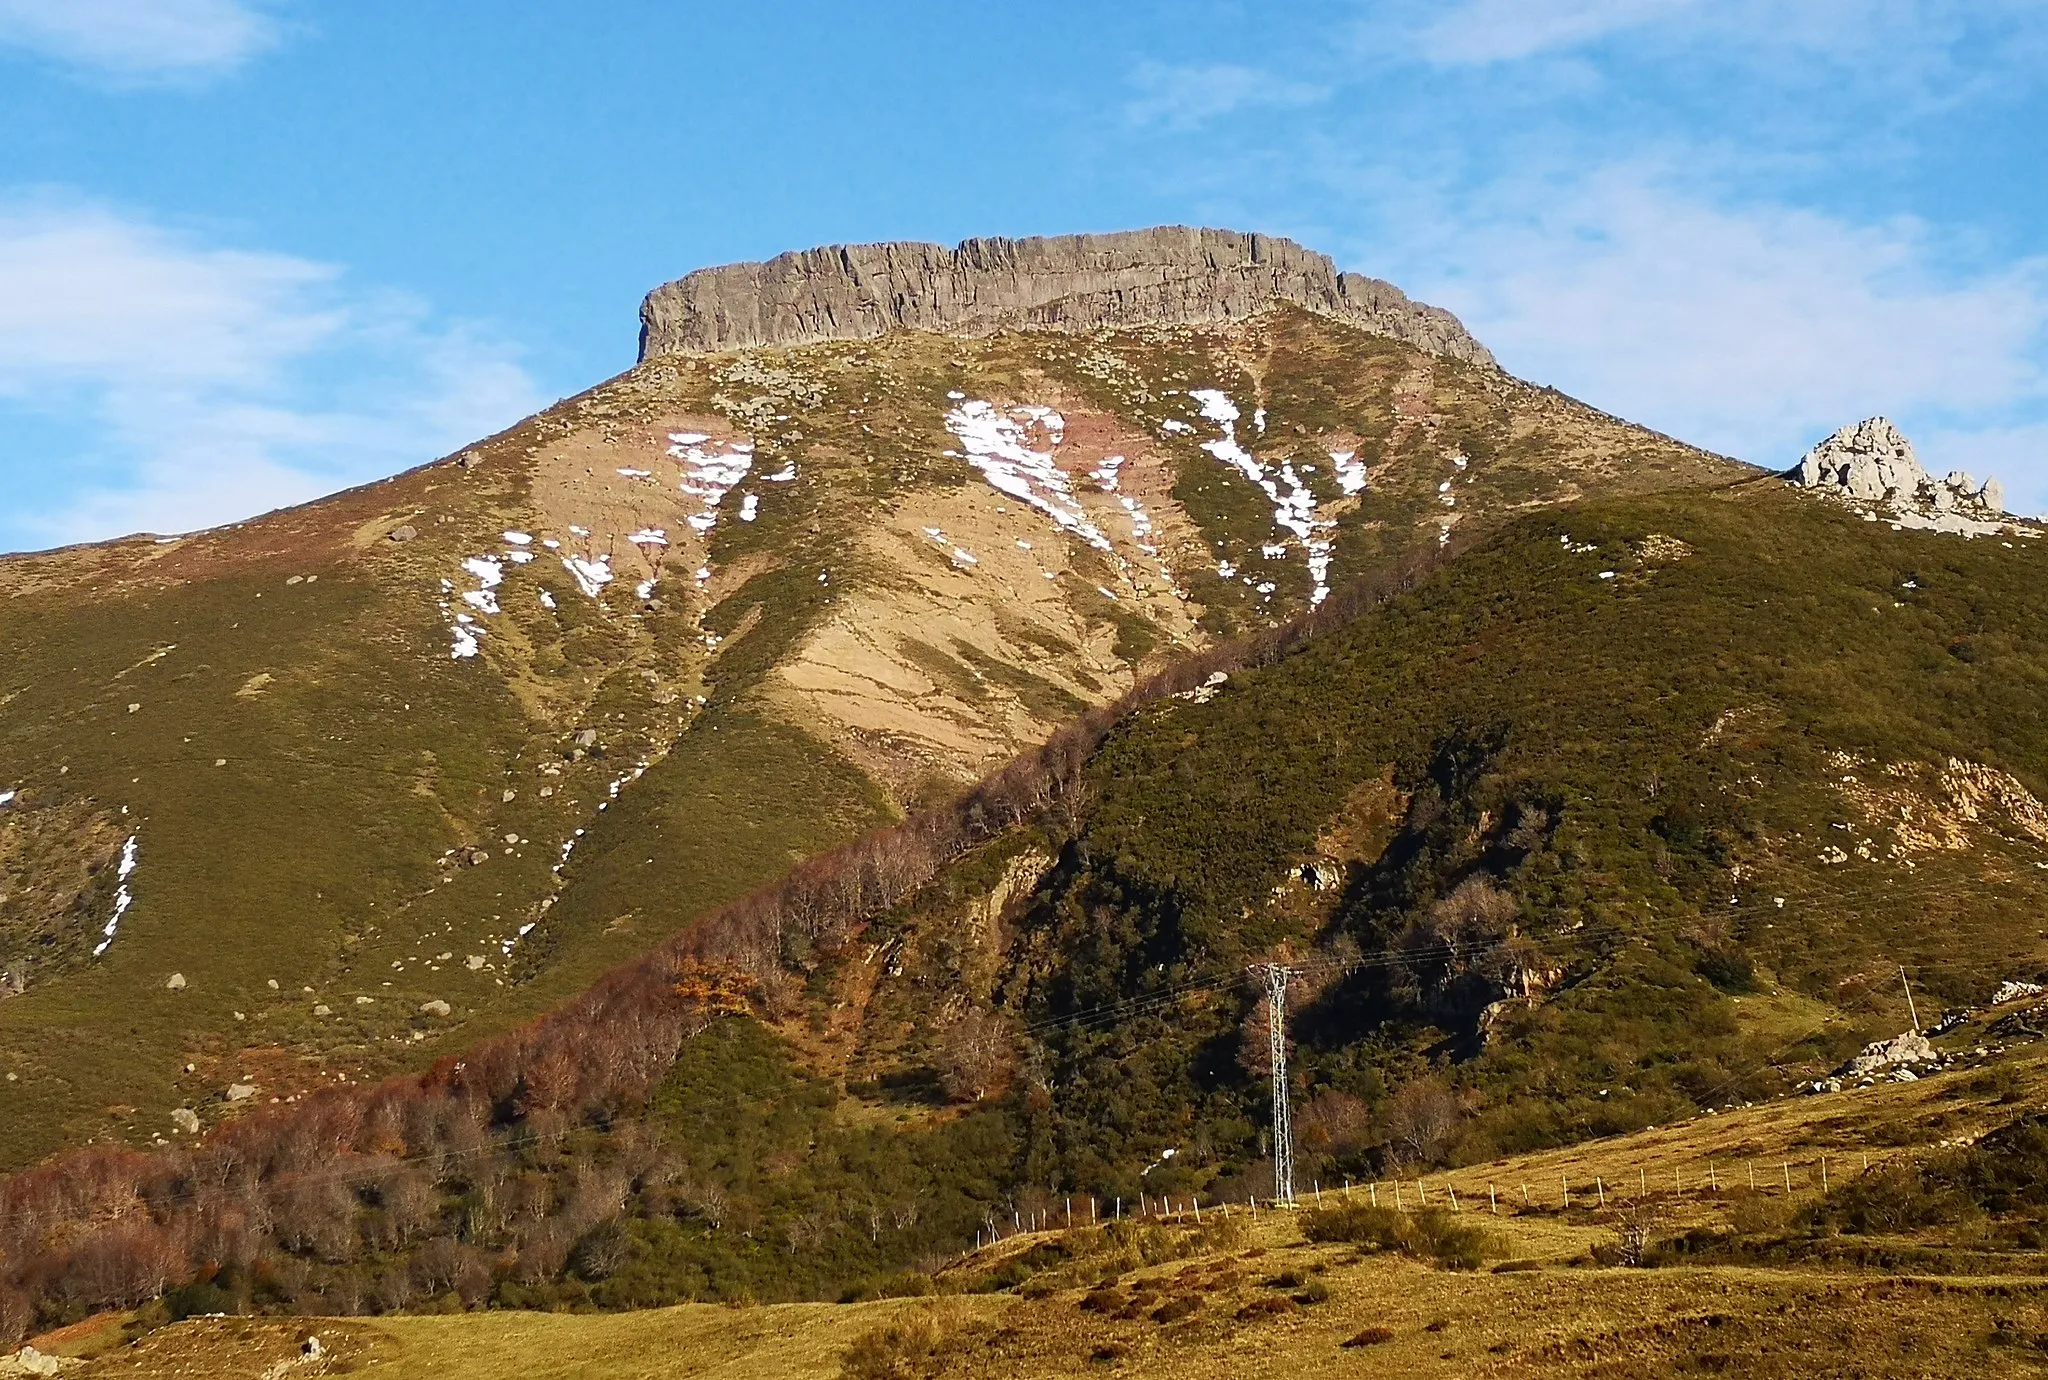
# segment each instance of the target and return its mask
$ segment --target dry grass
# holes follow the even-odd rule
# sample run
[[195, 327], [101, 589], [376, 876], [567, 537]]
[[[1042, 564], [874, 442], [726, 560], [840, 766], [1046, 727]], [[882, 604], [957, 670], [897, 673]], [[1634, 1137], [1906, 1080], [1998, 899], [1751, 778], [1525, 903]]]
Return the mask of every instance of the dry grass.
[[[1756, 1202], [1745, 1188], [1700, 1193], [1689, 1167], [1708, 1158], [1815, 1161], [1822, 1147], [1854, 1173], [1865, 1144], [1881, 1155], [1911, 1154], [1997, 1123], [2048, 1091], [2048, 1056], [2030, 1048], [2001, 1059], [1993, 1071], [1963, 1069], [1913, 1083], [1775, 1103], [1549, 1154], [1427, 1178], [1433, 1203], [1448, 1202], [1450, 1186], [1496, 1237], [1480, 1272], [1443, 1271], [1401, 1256], [1305, 1241], [1295, 1214], [1266, 1209], [1237, 1237], [1211, 1230], [1202, 1249], [1191, 1226], [1165, 1224], [1170, 1250], [1122, 1253], [1089, 1245], [1013, 1293], [965, 1293], [1010, 1258], [1060, 1239], [1059, 1232], [1020, 1236], [962, 1261], [940, 1279], [941, 1297], [841, 1305], [693, 1306], [610, 1315], [498, 1313], [349, 1320], [202, 1319], [163, 1329], [95, 1360], [80, 1375], [240, 1376], [266, 1374], [316, 1331], [328, 1355], [277, 1375], [532, 1377], [748, 1376], [1021, 1378], [1096, 1373], [1236, 1380], [1247, 1375], [1554, 1376], [2038, 1375], [2048, 1358], [2048, 1276], [1907, 1277], [1855, 1270], [1716, 1266], [1634, 1269], [1594, 1265], [1592, 1250], [1618, 1242], [1639, 1166], [1686, 1165], [1688, 1192], [1651, 1191], [1660, 1229], [1727, 1221]], [[1485, 1181], [1554, 1183], [1558, 1174], [1620, 1185], [1608, 1209], [1485, 1211]], [[1795, 1199], [1814, 1191], [1795, 1173]]]

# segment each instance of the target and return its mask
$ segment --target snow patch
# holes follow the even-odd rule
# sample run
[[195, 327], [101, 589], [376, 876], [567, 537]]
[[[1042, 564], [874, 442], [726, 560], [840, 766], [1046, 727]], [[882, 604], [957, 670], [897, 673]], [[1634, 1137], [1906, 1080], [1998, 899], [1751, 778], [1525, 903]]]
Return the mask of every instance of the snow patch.
[[684, 472], [679, 486], [682, 492], [701, 501], [702, 509], [685, 520], [699, 534], [709, 532], [716, 525], [719, 506], [727, 493], [748, 476], [752, 468], [754, 447], [751, 442], [729, 442], [711, 445], [708, 437], [698, 433], [672, 433], [667, 453], [681, 464]]
[[[968, 463], [981, 473], [991, 486], [1040, 510], [1069, 532], [1104, 552], [1112, 550], [1108, 540], [1085, 516], [1077, 502], [1068, 476], [1052, 460], [1064, 433], [1065, 419], [1051, 408], [1030, 405], [1013, 408], [1006, 413], [985, 400], [969, 400], [948, 411], [945, 425], [962, 443]], [[1050, 441], [1045, 450], [1033, 449], [1030, 440], [1034, 428]]]
[[464, 569], [479, 582], [479, 589], [462, 594], [462, 601], [485, 614], [493, 615], [500, 612], [495, 591], [503, 580], [504, 562], [491, 557], [471, 557], [464, 560]]
[[571, 556], [562, 556], [562, 565], [571, 574], [586, 597], [597, 598], [603, 586], [614, 578], [609, 565], [609, 554], [588, 559]]

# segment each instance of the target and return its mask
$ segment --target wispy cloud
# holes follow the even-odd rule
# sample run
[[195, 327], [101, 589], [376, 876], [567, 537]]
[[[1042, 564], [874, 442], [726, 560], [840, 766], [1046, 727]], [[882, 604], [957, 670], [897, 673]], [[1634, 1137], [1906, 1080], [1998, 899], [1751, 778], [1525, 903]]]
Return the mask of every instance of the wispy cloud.
[[154, 82], [208, 77], [231, 70], [278, 43], [282, 30], [272, 15], [243, 0], [0, 0], [0, 45], [18, 48], [100, 76], [126, 82]]
[[1423, 55], [1438, 63], [1488, 63], [1520, 59], [1551, 50], [1572, 47], [1692, 10], [1696, 0], [1468, 0], [1421, 27], [1417, 36]]
[[[1956, 67], [1954, 50], [1960, 45], [1991, 43], [1948, 77], [1966, 81], [1982, 60], [2001, 67], [2023, 57], [2009, 46], [2015, 40], [2036, 51], [2026, 33], [2044, 13], [2043, 0], [1806, 0], [1788, 5], [1779, 0], [1466, 0], [1405, 21], [1416, 52], [1438, 65], [1486, 65], [1565, 55], [1601, 44], [1633, 40], [1625, 59], [1638, 61], [1646, 52], [1713, 68], [1718, 54], [1741, 53], [1754, 60], [1779, 55], [1827, 60], [1831, 69], [1846, 64], [1874, 64], [1852, 79], [1892, 87], [1923, 74], [1924, 69]], [[1368, 30], [1384, 42], [1391, 31], [1386, 22], [1375, 22]]]
[[1248, 109], [1296, 108], [1315, 104], [1328, 97], [1329, 87], [1278, 75], [1256, 67], [1227, 63], [1177, 65], [1146, 61], [1133, 70], [1130, 81], [1136, 95], [1125, 104], [1125, 114], [1133, 124], [1176, 131], [1194, 130], [1216, 119]]
[[434, 325], [421, 305], [398, 295], [353, 291], [337, 268], [288, 256], [218, 249], [99, 205], [43, 202], [0, 208], [0, 409], [25, 425], [0, 429], [0, 468], [17, 492], [40, 492], [40, 515], [0, 514], [0, 548], [98, 538], [136, 530], [179, 531], [239, 518], [419, 462], [515, 419], [537, 405], [536, 389], [510, 350], [465, 328]]
[[1964, 434], [2048, 409], [2048, 262], [2022, 262], [1979, 274], [1942, 270], [1952, 260], [1929, 227], [1907, 218], [1864, 225], [1778, 204], [1737, 205], [1698, 199], [1639, 169], [1619, 168], [1566, 183], [1497, 184], [1461, 204], [1447, 221], [1406, 233], [1437, 236], [1438, 263], [1456, 266], [1436, 287], [1511, 367], [1698, 443], [1765, 464], [1789, 463], [1805, 445], [1839, 424], [1878, 412], [1941, 422], [1944, 453], [1954, 455]]

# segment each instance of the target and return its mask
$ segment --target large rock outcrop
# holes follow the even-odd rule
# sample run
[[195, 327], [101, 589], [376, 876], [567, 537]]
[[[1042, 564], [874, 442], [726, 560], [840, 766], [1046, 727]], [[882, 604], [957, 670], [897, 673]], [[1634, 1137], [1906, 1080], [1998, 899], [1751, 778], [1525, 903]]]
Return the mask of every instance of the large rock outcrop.
[[1925, 471], [1907, 438], [1885, 417], [1873, 417], [1840, 429], [1808, 451], [1785, 476], [1806, 487], [1861, 505], [1883, 506], [1906, 525], [1973, 534], [1997, 529], [2004, 515], [2003, 488], [1995, 477], [1979, 485], [1973, 477], [1957, 470], [1938, 480]]
[[641, 356], [872, 338], [896, 328], [979, 335], [1010, 327], [1064, 329], [1238, 321], [1280, 302], [1293, 303], [1441, 355], [1491, 365], [1494, 359], [1449, 311], [1413, 301], [1391, 283], [1339, 271], [1330, 258], [1286, 239], [1214, 229], [1173, 226], [1130, 232], [1019, 239], [973, 238], [952, 249], [918, 241], [836, 246], [783, 254], [771, 260], [702, 269], [652, 291], [642, 303]]

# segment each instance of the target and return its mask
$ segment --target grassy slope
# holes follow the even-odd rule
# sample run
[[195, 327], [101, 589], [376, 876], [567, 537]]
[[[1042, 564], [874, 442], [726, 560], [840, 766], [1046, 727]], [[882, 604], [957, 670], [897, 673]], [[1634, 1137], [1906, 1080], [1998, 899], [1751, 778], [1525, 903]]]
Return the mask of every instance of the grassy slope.
[[[0, 1006], [0, 1165], [21, 1164], [67, 1142], [166, 1135], [172, 1106], [220, 1116], [225, 1085], [252, 1077], [268, 1096], [414, 1066], [536, 1012], [703, 911], [890, 814], [896, 802], [847, 743], [763, 700], [763, 680], [863, 582], [901, 582], [901, 572], [864, 569], [855, 548], [895, 506], [971, 484], [940, 421], [947, 391], [1102, 409], [1142, 435], [1197, 414], [1181, 389], [1219, 384], [1268, 406], [1269, 436], [1309, 466], [1332, 435], [1374, 462], [1374, 487], [1339, 521], [1334, 579], [1435, 538], [1448, 445], [1471, 456], [1459, 496], [1468, 521], [1583, 491], [1655, 488], [1727, 472], [1723, 463], [1506, 379], [1291, 312], [1228, 331], [966, 340], [909, 334], [868, 345], [654, 362], [472, 448], [472, 466], [444, 463], [312, 505], [162, 546], [133, 541], [0, 562], [0, 773], [46, 825], [0, 904], [0, 964], [29, 958], [30, 996]], [[723, 416], [756, 438], [762, 469], [797, 460], [805, 474], [752, 524], [724, 523], [710, 546], [713, 565], [751, 572], [710, 607], [679, 577], [644, 607], [620, 583], [590, 602], [549, 559], [511, 569], [483, 660], [452, 662], [437, 587], [507, 527], [561, 530], [562, 478], [638, 460], [678, 417]], [[1270, 600], [1213, 576], [1215, 554], [1256, 563], [1272, 505], [1199, 449], [1203, 430], [1162, 441], [1205, 549], [1183, 573], [1213, 632], [1260, 624], [1301, 608], [1308, 587], [1291, 557]], [[1169, 645], [1141, 616], [1100, 596], [1084, 550], [1066, 586], [1079, 625], [1106, 630], [1130, 664]], [[993, 703], [1014, 695], [1054, 715], [1073, 697], [1023, 669], [961, 657], [952, 677]], [[126, 833], [139, 833], [134, 906], [104, 960], [86, 957], [112, 904], [111, 856]], [[585, 724], [603, 729], [604, 757], [564, 763], [572, 733]], [[558, 892], [548, 870], [576, 829], [587, 830]], [[445, 850], [482, 847], [488, 867], [440, 867]], [[643, 760], [653, 765], [602, 813], [610, 784]], [[1327, 465], [1308, 480], [1326, 503], [1339, 497]], [[1073, 645], [1025, 630], [1065, 666]], [[402, 521], [421, 532], [404, 546], [382, 539]], [[417, 1014], [429, 999], [453, 1004], [448, 1021]], [[536, 927], [508, 959], [500, 945], [526, 923]], [[1091, 676], [1074, 682], [1105, 698], [1119, 687]], [[707, 656], [700, 635], [743, 633]]]

